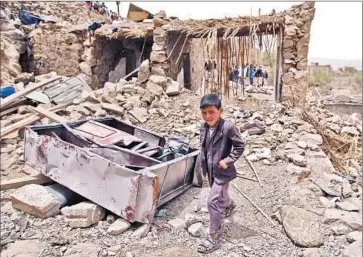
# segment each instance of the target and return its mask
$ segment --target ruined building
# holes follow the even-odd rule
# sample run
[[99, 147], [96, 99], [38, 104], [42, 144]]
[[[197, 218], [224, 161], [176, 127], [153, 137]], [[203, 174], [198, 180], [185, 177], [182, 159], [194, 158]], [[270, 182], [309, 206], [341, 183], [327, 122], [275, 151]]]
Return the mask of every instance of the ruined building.
[[[175, 81], [182, 81], [185, 87], [196, 91], [200, 85], [203, 68], [202, 64], [206, 58], [200, 50], [204, 45], [197, 43], [196, 38], [202, 38], [220, 49], [224, 47], [232, 37], [246, 37], [266, 35], [274, 35], [277, 43], [276, 54], [276, 67], [274, 84], [276, 101], [289, 100], [297, 105], [301, 100], [303, 91], [307, 83], [307, 58], [310, 35], [310, 28], [315, 13], [314, 2], [308, 2], [296, 5], [281, 13], [255, 17], [245, 17], [196, 21], [192, 20], [174, 20], [161, 16], [156, 16], [152, 19], [146, 19], [141, 22], [126, 20], [112, 22], [106, 19], [106, 24], [96, 31], [91, 43], [87, 36], [87, 27], [91, 21], [100, 21], [105, 17], [91, 13], [83, 3], [67, 3], [68, 12], [72, 8], [79, 13], [77, 17], [84, 17], [78, 20], [71, 17], [64, 17], [58, 13], [57, 18], [64, 19], [54, 23], [43, 22], [36, 28], [28, 26], [25, 30], [26, 35], [13, 36], [9, 31], [1, 31], [2, 35], [8, 34], [12, 41], [20, 44], [7, 44], [2, 42], [2, 48], [15, 48], [9, 57], [3, 51], [1, 56], [9, 77], [5, 76], [5, 70], [2, 66], [2, 77], [4, 82], [11, 82], [22, 70], [39, 74], [43, 74], [55, 71], [61, 75], [72, 76], [83, 73], [87, 81], [94, 89], [102, 87], [108, 81], [114, 83], [137, 69], [145, 59], [150, 59], [150, 65], [141, 76], [142, 80], [138, 82], [142, 87], [146, 87], [147, 82], [158, 84], [164, 88], [168, 77]], [[24, 37], [29, 40], [32, 51], [32, 57], [20, 63], [16, 61], [24, 51]], [[58, 3], [57, 8], [46, 8], [50, 3], [39, 3], [32, 3], [39, 6], [38, 11], [51, 15], [50, 10], [56, 11], [62, 3]], [[222, 54], [218, 52], [220, 60], [230, 58], [229, 50]], [[227, 62], [220, 65], [224, 70], [231, 67]]]

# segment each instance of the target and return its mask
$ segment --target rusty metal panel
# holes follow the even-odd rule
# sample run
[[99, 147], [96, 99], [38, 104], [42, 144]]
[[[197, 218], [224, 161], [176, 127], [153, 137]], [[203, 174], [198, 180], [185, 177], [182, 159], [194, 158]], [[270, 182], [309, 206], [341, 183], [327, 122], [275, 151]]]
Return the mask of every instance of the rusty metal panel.
[[[146, 177], [143, 180], [143, 195], [154, 195], [153, 179], [156, 177], [153, 173], [145, 171], [141, 173], [122, 167], [100, 156], [61, 140], [58, 138], [45, 135], [39, 135], [27, 127], [25, 133], [26, 139], [24, 154], [26, 163], [62, 185], [85, 197], [116, 214], [131, 222], [137, 221], [141, 222], [145, 222], [153, 215], [153, 211], [147, 198], [137, 197], [141, 179], [141, 176]], [[135, 211], [138, 211], [137, 218]]]
[[120, 130], [116, 129], [95, 121], [90, 120], [84, 123], [79, 126], [74, 128], [74, 132], [98, 144], [103, 145], [109, 145], [121, 143], [125, 146], [129, 146], [132, 143], [141, 143], [142, 140], [134, 136]]
[[143, 140], [144, 141], [148, 142], [149, 146], [158, 146], [160, 141], [160, 138], [146, 131], [141, 130], [136, 128], [134, 131], [134, 136]]
[[[199, 151], [191, 149], [190, 153], [181, 157], [161, 163], [155, 159], [133, 151], [113, 145], [109, 145], [104, 148], [89, 144], [85, 139], [73, 133], [75, 127], [83, 124], [88, 121], [78, 121], [65, 124], [46, 125], [27, 127], [25, 131], [25, 144], [24, 155], [26, 163], [62, 185], [131, 222], [136, 221], [146, 223], [152, 222], [155, 208], [159, 207], [182, 193], [191, 187], [195, 170], [198, 166], [196, 161]], [[107, 117], [95, 120], [112, 128], [116, 128], [132, 135], [135, 131], [143, 139], [153, 140], [160, 147], [165, 144], [165, 139], [151, 132], [142, 130], [116, 119]]]

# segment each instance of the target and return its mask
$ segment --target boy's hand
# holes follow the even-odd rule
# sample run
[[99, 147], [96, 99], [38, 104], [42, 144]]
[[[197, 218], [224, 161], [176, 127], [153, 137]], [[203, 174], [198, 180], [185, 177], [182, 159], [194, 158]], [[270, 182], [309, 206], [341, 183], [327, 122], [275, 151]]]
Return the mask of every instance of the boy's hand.
[[228, 167], [228, 165], [224, 162], [226, 161], [221, 160], [218, 164], [219, 167], [223, 169], [227, 169]]

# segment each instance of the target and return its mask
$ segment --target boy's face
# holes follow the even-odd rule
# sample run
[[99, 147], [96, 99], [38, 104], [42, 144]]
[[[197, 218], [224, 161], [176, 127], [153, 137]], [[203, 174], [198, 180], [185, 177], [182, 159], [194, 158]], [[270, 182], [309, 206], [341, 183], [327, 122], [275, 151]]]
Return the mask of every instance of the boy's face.
[[214, 106], [209, 106], [203, 109], [201, 109], [202, 116], [204, 121], [206, 121], [209, 127], [213, 127], [212, 128], [216, 126], [220, 118], [223, 111], [223, 109], [222, 108], [218, 109], [213, 105]]

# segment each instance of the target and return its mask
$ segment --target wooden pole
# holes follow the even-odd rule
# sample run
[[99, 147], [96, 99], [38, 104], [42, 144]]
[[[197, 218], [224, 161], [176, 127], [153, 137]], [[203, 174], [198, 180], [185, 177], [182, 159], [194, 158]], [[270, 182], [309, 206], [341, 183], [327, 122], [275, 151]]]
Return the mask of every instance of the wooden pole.
[[260, 213], [261, 211], [261, 213], [273, 226], [277, 226], [276, 225], [265, 212], [262, 211], [250, 198], [245, 194], [232, 182], [231, 184], [233, 185], [235, 189], [251, 203]]

